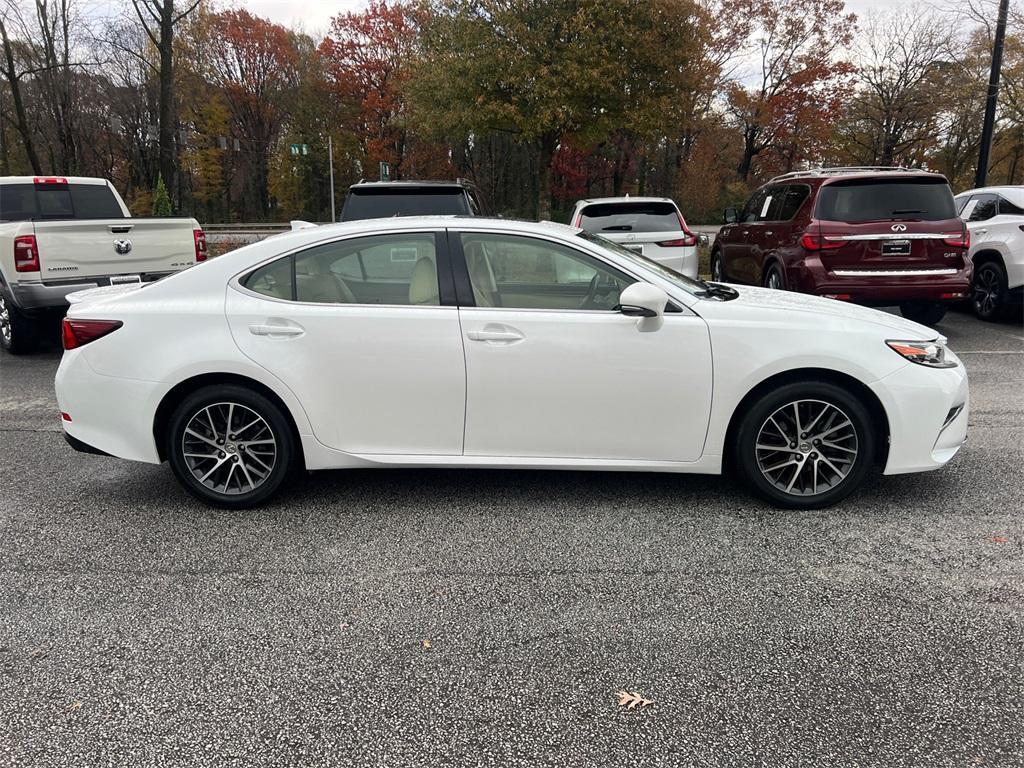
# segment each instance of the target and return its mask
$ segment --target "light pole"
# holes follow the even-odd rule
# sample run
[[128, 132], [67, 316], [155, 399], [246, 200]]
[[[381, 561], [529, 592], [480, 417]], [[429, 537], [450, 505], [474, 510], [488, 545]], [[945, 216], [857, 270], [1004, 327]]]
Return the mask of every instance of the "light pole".
[[987, 178], [987, 173], [994, 130], [994, 123], [998, 96], [1001, 66], [1008, 10], [1008, 0], [1000, 0], [993, 50], [983, 126], [976, 177], [975, 187], [980, 188], [985, 186]]
[[331, 223], [336, 223], [335, 202], [334, 169], [333, 166], [333, 149], [332, 138], [329, 134], [328, 140], [329, 160], [330, 190], [331, 216]]

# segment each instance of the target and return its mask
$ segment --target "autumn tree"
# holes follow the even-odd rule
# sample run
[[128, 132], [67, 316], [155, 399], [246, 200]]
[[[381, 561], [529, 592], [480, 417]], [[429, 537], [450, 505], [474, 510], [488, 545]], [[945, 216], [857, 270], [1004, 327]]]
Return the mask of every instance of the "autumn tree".
[[801, 126], [794, 117], [821, 125], [830, 119], [828, 105], [817, 100], [845, 79], [851, 70], [850, 64], [838, 60], [839, 52], [851, 42], [856, 16], [844, 12], [844, 0], [749, 0], [743, 11], [751, 22], [757, 66], [750, 85], [739, 79], [728, 89], [727, 109], [742, 134], [742, 154], [737, 170], [739, 178], [746, 181], [750, 175], [754, 159], [767, 149], [776, 148], [783, 137], [793, 141]]
[[260, 217], [266, 216], [270, 208], [269, 191], [269, 159], [288, 115], [289, 101], [296, 84], [298, 58], [294, 34], [287, 29], [243, 10], [230, 10], [211, 16], [212, 33], [219, 43], [210, 55], [210, 77], [223, 93], [235, 134], [240, 140], [242, 158], [248, 170], [248, 182], [239, 192], [243, 201]]
[[358, 141], [364, 172], [382, 161], [391, 164], [394, 178], [402, 178], [408, 128], [403, 89], [410, 75], [413, 53], [417, 44], [420, 17], [417, 6], [384, 0], [372, 0], [364, 11], [341, 14], [333, 18], [330, 31], [319, 47], [330, 94], [340, 104], [351, 107], [347, 115], [342, 116], [343, 123]]
[[601, 142], [621, 128], [620, 139], [631, 140], [636, 133], [648, 130], [655, 105], [680, 94], [678, 78], [688, 74], [684, 63], [665, 65], [665, 57], [675, 52], [685, 55], [689, 37], [685, 0], [441, 0], [433, 9], [423, 33], [423, 54], [410, 87], [418, 121], [443, 136], [478, 137], [504, 132], [531, 150], [537, 182], [535, 214], [545, 219], [551, 212], [551, 164], [562, 137], [573, 137], [581, 146]]
[[158, 52], [159, 102], [158, 120], [159, 142], [159, 174], [173, 190], [176, 182], [177, 164], [177, 146], [176, 142], [177, 116], [174, 86], [175, 82], [174, 67], [175, 35], [178, 27], [199, 5], [202, 0], [186, 0], [176, 4], [176, 0], [131, 0], [132, 6], [144, 32]]

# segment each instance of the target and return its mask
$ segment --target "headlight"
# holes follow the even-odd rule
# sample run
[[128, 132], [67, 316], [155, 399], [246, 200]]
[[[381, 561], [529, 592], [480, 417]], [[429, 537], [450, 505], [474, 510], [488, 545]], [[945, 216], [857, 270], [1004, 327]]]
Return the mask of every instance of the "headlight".
[[938, 341], [923, 342], [919, 341], [898, 341], [890, 340], [885, 343], [894, 351], [909, 361], [929, 367], [938, 368], [952, 368], [957, 366], [958, 362], [954, 359], [947, 359], [947, 349], [945, 345]]

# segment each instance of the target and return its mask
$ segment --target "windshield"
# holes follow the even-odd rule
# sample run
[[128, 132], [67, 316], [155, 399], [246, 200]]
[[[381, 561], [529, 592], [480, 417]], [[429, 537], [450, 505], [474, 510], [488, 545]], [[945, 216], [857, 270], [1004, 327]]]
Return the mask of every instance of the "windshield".
[[577, 235], [581, 238], [638, 264], [645, 269], [656, 274], [663, 279], [695, 296], [703, 296], [708, 290], [708, 284], [699, 280], [694, 280], [664, 266], [636, 252], [629, 250], [622, 246], [597, 234], [586, 231], [582, 231]]
[[905, 177], [901, 179], [861, 179], [828, 183], [821, 187], [817, 207], [817, 219], [855, 223], [888, 220], [940, 221], [956, 218], [955, 204], [948, 183], [938, 178], [909, 179]]

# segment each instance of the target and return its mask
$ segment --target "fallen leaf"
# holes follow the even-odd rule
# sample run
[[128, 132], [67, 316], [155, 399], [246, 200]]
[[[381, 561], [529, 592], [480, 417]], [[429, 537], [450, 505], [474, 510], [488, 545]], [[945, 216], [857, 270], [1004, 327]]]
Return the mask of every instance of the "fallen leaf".
[[989, 540], [995, 543], [1006, 543], [1010, 540], [1007, 537], [996, 535], [989, 537]]
[[77, 700], [73, 700], [66, 708], [66, 712], [74, 712], [80, 709], [83, 705], [81, 701]]
[[40, 647], [35, 649], [30, 652], [29, 657], [32, 658], [44, 658], [48, 653], [45, 649]]
[[422, 642], [422, 647], [426, 649], [428, 649], [432, 648], [431, 640], [427, 639], [423, 639]]
[[654, 701], [644, 698], [639, 694], [635, 692], [630, 692], [621, 690], [616, 693], [618, 697], [618, 706], [630, 709], [641, 708], [654, 704]]

